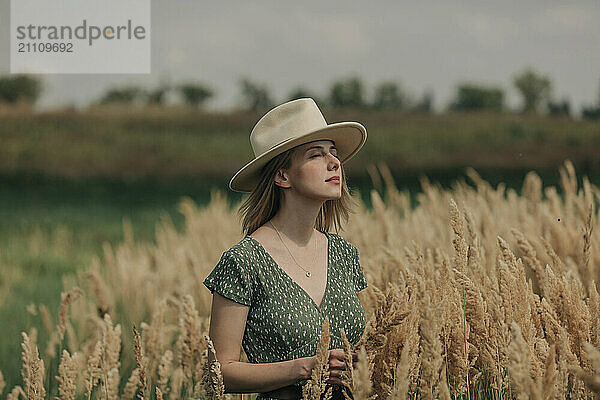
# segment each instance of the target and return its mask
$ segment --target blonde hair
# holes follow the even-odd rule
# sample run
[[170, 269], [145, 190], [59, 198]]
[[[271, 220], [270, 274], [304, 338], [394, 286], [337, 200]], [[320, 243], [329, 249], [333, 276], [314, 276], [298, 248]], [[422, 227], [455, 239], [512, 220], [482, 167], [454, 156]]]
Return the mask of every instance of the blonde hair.
[[[284, 190], [274, 183], [275, 176], [280, 169], [289, 169], [292, 164], [293, 155], [298, 145], [273, 158], [261, 169], [259, 182], [249, 195], [240, 206], [238, 214], [242, 222], [242, 234], [247, 235], [253, 232], [276, 215], [280, 208]], [[341, 163], [340, 165], [342, 181], [341, 195], [339, 199], [325, 201], [320, 210], [315, 222], [315, 228], [322, 232], [329, 231], [334, 224], [336, 233], [342, 232], [342, 219], [344, 224], [348, 221], [350, 213], [356, 213], [351, 207], [356, 205], [349, 192], [346, 180], [346, 174]]]

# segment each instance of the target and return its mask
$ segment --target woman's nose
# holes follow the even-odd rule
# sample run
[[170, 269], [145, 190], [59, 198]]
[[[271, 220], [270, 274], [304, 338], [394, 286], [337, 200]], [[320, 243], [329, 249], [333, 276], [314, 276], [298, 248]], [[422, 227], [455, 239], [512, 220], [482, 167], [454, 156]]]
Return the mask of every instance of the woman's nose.
[[337, 168], [338, 164], [339, 166], [340, 161], [336, 156], [330, 153], [329, 154], [330, 162], [333, 162]]

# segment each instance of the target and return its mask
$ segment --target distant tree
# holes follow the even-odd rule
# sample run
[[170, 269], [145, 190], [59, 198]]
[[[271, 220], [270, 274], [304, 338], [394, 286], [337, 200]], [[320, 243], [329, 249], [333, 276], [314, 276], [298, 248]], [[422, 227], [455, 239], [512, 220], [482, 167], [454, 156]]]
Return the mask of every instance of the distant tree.
[[583, 106], [581, 109], [581, 117], [585, 119], [600, 119], [600, 88], [599, 86], [598, 95], [598, 99], [596, 100], [596, 104], [594, 104], [590, 106]]
[[288, 96], [287, 97], [288, 101], [289, 101], [302, 98], [312, 98], [318, 105], [322, 105], [323, 101], [319, 99], [319, 97], [314, 94], [309, 90], [300, 86], [292, 90]]
[[582, 118], [586, 119], [595, 120], [600, 119], [600, 107], [594, 106], [588, 106], [590, 107], [583, 106], [581, 114]]
[[109, 104], [114, 103], [129, 104], [142, 101], [146, 96], [145, 90], [139, 87], [135, 86], [125, 86], [127, 87], [115, 88], [111, 88], [107, 90], [100, 100], [100, 104]]
[[159, 87], [153, 90], [148, 91], [146, 100], [148, 104], [153, 104], [160, 105], [164, 104], [167, 92], [171, 89], [167, 86], [159, 86]]
[[208, 88], [196, 83], [186, 83], [178, 86], [177, 88], [181, 93], [186, 104], [187, 104], [193, 107], [199, 107], [203, 105], [205, 101], [213, 96], [213, 91]]
[[599, 86], [598, 97], [595, 105], [587, 106], [582, 107], [581, 116], [585, 119], [591, 119], [593, 120], [600, 119], [600, 88]]
[[6, 76], [0, 77], [0, 101], [8, 103], [15, 103], [19, 101], [24, 101], [33, 104], [36, 102], [41, 92], [41, 83], [37, 78], [27, 75], [18, 75], [14, 76]]
[[455, 111], [480, 110], [484, 110], [501, 111], [504, 107], [504, 95], [502, 90], [498, 88], [480, 86], [472, 84], [462, 84], [458, 86], [455, 100], [450, 105], [450, 109]]
[[375, 93], [374, 100], [372, 105], [374, 109], [381, 110], [394, 110], [403, 108], [405, 105], [405, 99], [403, 93], [400, 92], [397, 84], [393, 82], [381, 82], [375, 89]]
[[255, 83], [246, 78], [242, 78], [239, 82], [241, 88], [243, 100], [246, 108], [253, 111], [264, 110], [273, 106], [273, 101], [272, 101], [268, 90], [266, 86]]
[[570, 103], [568, 99], [564, 99], [561, 101], [549, 101], [547, 104], [549, 114], [556, 116], [563, 115], [570, 116], [571, 112]]
[[550, 79], [547, 77], [537, 73], [531, 68], [527, 68], [521, 73], [515, 76], [513, 83], [523, 98], [523, 102], [522, 111], [539, 111], [539, 106], [549, 99], [552, 87]]
[[420, 101], [411, 108], [412, 111], [423, 112], [431, 112], [433, 109], [433, 91], [429, 90], [425, 91]]
[[363, 86], [361, 80], [357, 77], [352, 77], [347, 79], [334, 82], [330, 88], [329, 101], [333, 107], [364, 107], [365, 104], [363, 98]]

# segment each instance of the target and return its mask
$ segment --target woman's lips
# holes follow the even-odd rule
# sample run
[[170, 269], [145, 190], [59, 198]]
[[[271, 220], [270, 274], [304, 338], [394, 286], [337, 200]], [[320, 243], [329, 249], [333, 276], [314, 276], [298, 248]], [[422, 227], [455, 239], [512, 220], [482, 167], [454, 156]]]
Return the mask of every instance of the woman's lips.
[[333, 178], [326, 181], [327, 182], [331, 182], [339, 184], [340, 183], [340, 179], [338, 178]]

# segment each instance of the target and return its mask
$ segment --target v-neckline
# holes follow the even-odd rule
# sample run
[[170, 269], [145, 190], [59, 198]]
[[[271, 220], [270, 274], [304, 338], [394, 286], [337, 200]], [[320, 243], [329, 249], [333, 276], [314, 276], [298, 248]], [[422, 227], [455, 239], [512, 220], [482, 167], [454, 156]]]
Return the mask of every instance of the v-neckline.
[[329, 281], [331, 273], [330, 269], [331, 251], [331, 240], [330, 236], [328, 232], [321, 232], [326, 235], [327, 239], [327, 274], [325, 291], [322, 298], [321, 302], [321, 306], [318, 306], [314, 300], [303, 287], [294, 280], [274, 259], [261, 243], [249, 234], [245, 235], [253, 242], [257, 244], [259, 248], [263, 251], [270, 260], [287, 278], [294, 285], [307, 297], [308, 297], [314, 306], [321, 312], [323, 311], [323, 307], [329, 290]]

